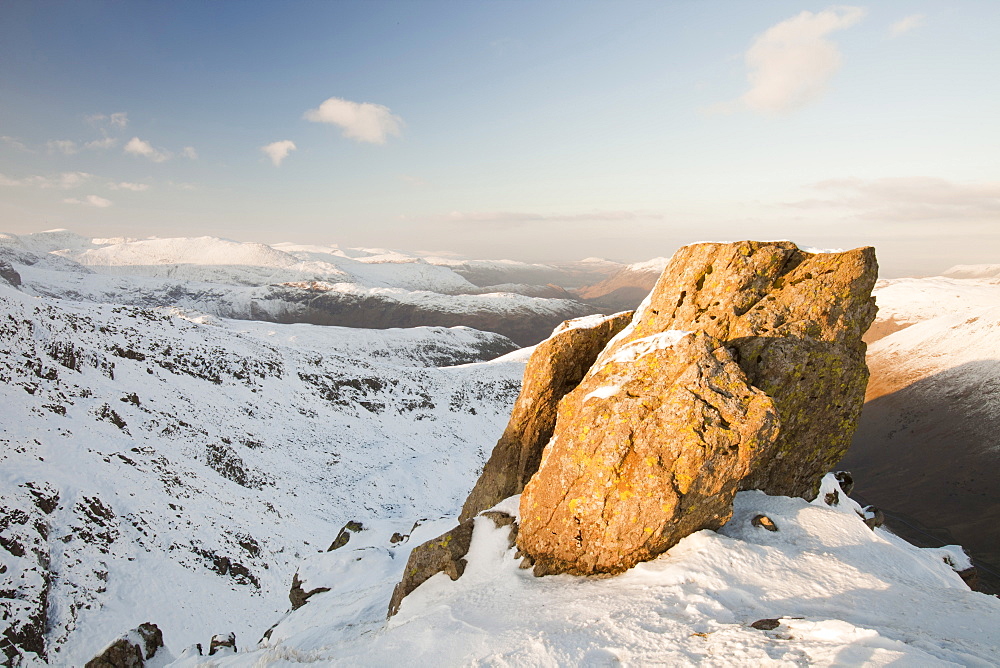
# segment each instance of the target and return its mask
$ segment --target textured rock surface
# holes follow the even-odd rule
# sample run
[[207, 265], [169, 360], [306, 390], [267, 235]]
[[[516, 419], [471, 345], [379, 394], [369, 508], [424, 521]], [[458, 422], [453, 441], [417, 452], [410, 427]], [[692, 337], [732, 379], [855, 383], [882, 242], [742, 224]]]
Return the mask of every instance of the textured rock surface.
[[671, 259], [652, 293], [616, 345], [668, 330], [704, 331], [738, 352], [738, 362], [752, 384], [774, 398], [781, 421], [781, 433], [772, 450], [742, 483], [742, 489], [759, 489], [771, 495], [814, 497], [821, 477], [843, 457], [849, 446], [863, 403], [868, 374], [862, 337], [876, 315], [876, 305], [870, 294], [878, 274], [874, 250], [870, 247], [835, 253], [809, 253], [798, 249], [792, 242], [743, 242], [731, 243], [703, 243], [680, 248]]
[[[393, 616], [398, 610], [403, 599], [421, 584], [437, 573], [445, 573], [451, 580], [457, 580], [464, 573], [467, 563], [465, 558], [470, 548], [475, 527], [475, 519], [469, 519], [464, 521], [457, 527], [415, 548], [410, 554], [402, 579], [395, 587], [389, 606], [388, 617]], [[518, 532], [518, 525], [513, 516], [498, 510], [490, 510], [482, 513], [483, 520], [489, 520], [498, 528], [509, 527], [509, 546], [513, 546]]]
[[471, 542], [474, 525], [474, 520], [468, 519], [453, 529], [415, 548], [410, 554], [402, 580], [395, 586], [390, 602], [388, 616], [395, 615], [403, 599], [421, 584], [437, 573], [443, 572], [453, 580], [457, 580], [463, 573], [467, 564], [465, 558]]
[[164, 646], [162, 632], [154, 623], [143, 623], [137, 628], [111, 643], [102, 653], [85, 664], [86, 668], [140, 668]]
[[732, 498], [760, 455], [769, 451], [779, 430], [774, 401], [750, 385], [729, 351], [718, 340], [703, 333], [668, 332], [612, 344], [581, 384], [560, 402], [554, 436], [546, 448], [540, 468], [524, 489], [520, 505], [521, 523], [517, 546], [534, 561], [535, 575], [564, 572], [579, 574], [618, 573], [667, 550], [688, 534], [704, 528], [719, 528], [732, 514]]
[[606, 317], [596, 316], [563, 323], [544, 341], [537, 346], [526, 367], [522, 387], [507, 427], [494, 449], [478, 481], [465, 502], [459, 520], [465, 521], [509, 497], [520, 493], [539, 465], [543, 449], [553, 433], [558, 401], [579, 384], [605, 345], [631, 321], [632, 311]]

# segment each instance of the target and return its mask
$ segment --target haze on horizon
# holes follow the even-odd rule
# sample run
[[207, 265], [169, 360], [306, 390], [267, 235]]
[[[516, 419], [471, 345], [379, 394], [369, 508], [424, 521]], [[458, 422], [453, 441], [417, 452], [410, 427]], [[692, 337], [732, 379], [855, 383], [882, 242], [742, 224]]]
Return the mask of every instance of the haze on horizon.
[[643, 261], [697, 240], [792, 239], [805, 247], [876, 246], [884, 276], [937, 274], [954, 264], [1000, 263], [1000, 3], [892, 0], [853, 6], [803, 2], [544, 2], [132, 3], [11, 0], [0, 5], [0, 231], [21, 234], [61, 227], [93, 237], [218, 236], [241, 240], [450, 251], [472, 257], [554, 262], [598, 256], [624, 261]]

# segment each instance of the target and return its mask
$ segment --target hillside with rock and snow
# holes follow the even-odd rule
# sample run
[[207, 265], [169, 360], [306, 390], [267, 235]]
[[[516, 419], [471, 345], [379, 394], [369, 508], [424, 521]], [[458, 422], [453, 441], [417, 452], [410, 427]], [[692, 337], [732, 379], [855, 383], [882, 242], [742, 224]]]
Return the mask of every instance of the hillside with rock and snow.
[[[844, 400], [803, 412], [797, 403], [822, 386], [833, 343], [848, 357], [875, 314], [869, 295], [875, 277], [872, 248], [826, 256], [803, 254], [788, 243], [689, 246], [624, 329], [612, 319], [590, 319], [556, 333], [530, 357], [518, 406], [492, 457], [516, 468], [531, 460], [528, 450], [548, 440], [534, 475], [515, 484], [524, 490], [452, 528], [448, 523], [355, 527], [348, 542], [304, 562], [297, 575], [300, 605], [271, 628], [259, 647], [235, 654], [226, 649], [206, 660], [198, 648], [185, 648], [174, 665], [380, 665], [400, 659], [456, 665], [617, 665], [622, 663], [685, 665], [993, 665], [1000, 643], [1000, 600], [970, 590], [961, 577], [971, 564], [960, 547], [918, 549], [881, 528], [879, 514], [850, 500], [851, 476], [826, 474], [816, 490], [822, 457], [843, 452], [845, 433], [812, 433], [808, 425], [857, 416]], [[518, 413], [557, 404], [552, 440]], [[813, 377], [776, 385], [765, 381], [776, 369], [816, 366]], [[814, 498], [813, 502], [749, 491], [733, 494], [742, 480]], [[715, 335], [662, 328], [703, 316], [715, 325]], [[809, 447], [775, 447], [778, 420]], [[657, 384], [676, 375], [676, 398]], [[591, 341], [612, 338], [600, 355], [591, 352]], [[763, 378], [766, 392], [746, 386], [753, 376]], [[747, 445], [742, 429], [764, 426]], [[577, 363], [591, 369], [582, 375], [563, 375]], [[702, 444], [675, 451], [674, 440]], [[727, 366], [724, 374], [711, 371], [712, 360]], [[758, 346], [759, 356], [748, 355], [738, 347]], [[846, 292], [851, 296], [842, 304], [828, 297]], [[602, 489], [579, 492], [581, 481]], [[588, 573], [610, 573], [617, 577], [581, 577]], [[575, 329], [593, 330], [593, 336], [576, 336]], [[567, 511], [570, 522], [550, 521]], [[627, 563], [601, 562], [616, 555]]]
[[[531, 283], [533, 278], [574, 281], [605, 275], [615, 263], [571, 263], [562, 268], [505, 261], [460, 261], [375, 249], [341, 249], [335, 246], [245, 243], [210, 237], [165, 239], [87, 239], [64, 229], [28, 235], [0, 235], [0, 260], [18, 276], [21, 289], [30, 294], [90, 302], [124, 304], [143, 307], [180, 306], [227, 318], [368, 328], [435, 326], [466, 326], [499, 333], [524, 346], [539, 342], [562, 320], [596, 312], [596, 307], [579, 302], [561, 286]], [[496, 277], [497, 283], [470, 282], [461, 274], [462, 270], [474, 278]]]
[[[419, 527], [404, 543], [390, 543], [396, 524], [374, 525], [342, 549], [309, 558], [300, 568], [308, 587], [325, 588], [279, 622], [259, 648], [240, 647], [242, 653], [201, 656], [177, 647], [175, 666], [334, 665], [388, 665], [397, 663], [455, 665], [665, 665], [677, 666], [848, 665], [992, 666], [1000, 646], [1000, 600], [971, 591], [948, 564], [964, 565], [961, 549], [918, 549], [883, 529], [870, 530], [856, 513], [858, 506], [845, 496], [833, 508], [823, 503], [824, 494], [839, 490], [831, 479], [816, 502], [744, 491], [736, 497], [733, 518], [717, 532], [705, 530], [690, 535], [665, 554], [610, 579], [565, 575], [537, 578], [520, 566], [506, 528], [497, 528], [487, 517], [478, 518], [464, 574], [456, 582], [439, 573], [405, 599], [398, 613], [386, 623], [383, 612], [409, 546], [445, 525]], [[773, 521], [776, 532], [752, 525], [752, 519], [762, 513]], [[517, 513], [518, 499], [501, 504], [498, 509]]]
[[858, 494], [898, 516], [896, 528], [912, 538], [934, 544], [959, 541], [983, 562], [981, 575], [990, 591], [1000, 591], [1000, 502], [995, 491], [1000, 488], [1000, 385], [996, 382], [1000, 371], [1000, 288], [992, 266], [962, 266], [950, 270], [942, 277], [881, 280], [875, 290], [880, 315], [869, 332], [868, 364], [872, 374], [863, 411], [851, 449], [841, 465], [859, 473]]
[[376, 331], [229, 321], [180, 310], [90, 304], [34, 297], [0, 284], [0, 443], [2, 511], [0, 518], [0, 604], [4, 611], [0, 642], [7, 657], [43, 657], [55, 665], [81, 665], [122, 632], [148, 620], [158, 625], [172, 643], [207, 642], [209, 634], [235, 631], [243, 644], [258, 638], [288, 606], [289, 585], [302, 557], [326, 549], [346, 522], [359, 518], [407, 522], [449, 514], [502, 426], [518, 388], [523, 364], [517, 357], [444, 367], [438, 365], [486, 359], [513, 346], [501, 336], [462, 328]]

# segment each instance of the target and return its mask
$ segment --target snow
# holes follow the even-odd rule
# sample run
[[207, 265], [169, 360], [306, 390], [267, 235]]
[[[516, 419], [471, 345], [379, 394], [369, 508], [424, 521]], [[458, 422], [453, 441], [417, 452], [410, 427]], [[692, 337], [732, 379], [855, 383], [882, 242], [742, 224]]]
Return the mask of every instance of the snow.
[[[477, 518], [465, 574], [456, 582], [439, 573], [405, 598], [397, 615], [385, 622], [385, 605], [405, 561], [405, 548], [397, 546], [391, 559], [371, 544], [322, 557], [337, 591], [318, 594], [281, 621], [260, 648], [223, 659], [218, 666], [395, 665], [404, 657], [407, 664], [521, 666], [608, 665], [735, 666], [784, 665], [849, 665], [994, 666], [1000, 645], [1000, 600], [970, 591], [937, 551], [916, 548], [880, 528], [872, 532], [858, 516], [853, 502], [834, 507], [750, 491], [736, 495], [733, 518], [718, 532], [704, 530], [688, 536], [670, 551], [619, 576], [590, 578], [565, 575], [537, 578], [519, 567], [504, 530], [482, 517]], [[773, 533], [751, 525], [751, 518], [765, 513], [779, 528]], [[777, 619], [775, 629], [759, 630], [750, 625], [760, 619]], [[507, 500], [501, 507], [513, 507], [517, 500]], [[415, 533], [406, 545], [417, 544]]]
[[610, 315], [596, 314], [567, 320], [562, 323], [553, 331], [552, 336], [556, 335], [569, 330], [594, 328], [623, 314], [625, 312], [620, 312]]
[[692, 334], [690, 331], [668, 330], [632, 341], [618, 350], [614, 354], [605, 364], [610, 363], [627, 364], [632, 362], [656, 351], [673, 347], [678, 342], [687, 335]]
[[955, 265], [944, 272], [942, 276], [953, 278], [969, 278], [973, 279], [980, 278], [1000, 278], [1000, 264], [978, 264], [974, 265]]
[[592, 398], [605, 399], [617, 394], [621, 389], [621, 385], [606, 385], [598, 388], [587, 394], [584, 398], [584, 402]]
[[627, 265], [626, 270], [636, 272], [651, 272], [662, 273], [669, 262], [671, 258], [669, 257], [658, 257], [646, 261]]
[[[217, 318], [203, 324], [155, 310], [37, 298], [0, 285], [0, 379], [0, 400], [9, 419], [0, 422], [0, 492], [8, 509], [49, 526], [39, 546], [51, 557], [53, 577], [48, 609], [52, 663], [81, 665], [115, 637], [147, 620], [160, 626], [172, 650], [208, 640], [212, 633], [237, 631], [240, 646], [251, 646], [287, 607], [290, 578], [304, 556], [326, 547], [348, 519], [405, 522], [451, 511], [461, 500], [500, 433], [518, 391], [524, 363], [516, 356], [500, 361], [443, 368], [429, 366], [430, 358], [476, 348], [483, 334], [464, 328], [372, 331], [235, 322]], [[29, 614], [42, 592], [38, 566], [26, 558], [6, 565], [5, 577], [18, 577], [20, 614]], [[23, 484], [46, 483], [59, 493], [58, 507], [50, 516], [40, 514]], [[32, 519], [17, 539], [32, 546]]]

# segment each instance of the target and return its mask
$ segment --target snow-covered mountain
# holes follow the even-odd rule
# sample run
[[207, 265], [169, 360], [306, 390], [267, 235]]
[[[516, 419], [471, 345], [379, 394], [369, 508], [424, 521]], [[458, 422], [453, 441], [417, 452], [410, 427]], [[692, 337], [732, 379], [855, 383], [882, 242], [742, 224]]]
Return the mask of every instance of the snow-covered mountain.
[[614, 310], [626, 310], [636, 308], [653, 287], [669, 261], [668, 257], [659, 257], [648, 261], [627, 265], [610, 277], [596, 284], [581, 288], [576, 291], [577, 295], [585, 301]]
[[[563, 289], [522, 280], [540, 272], [546, 276], [576, 277], [580, 271], [510, 262], [459, 262], [380, 250], [343, 250], [335, 246], [244, 243], [209, 237], [166, 239], [87, 239], [62, 229], [30, 235], [0, 235], [0, 262], [7, 262], [21, 277], [22, 289], [30, 294], [101, 303], [126, 304], [145, 307], [180, 306], [227, 318], [370, 328], [430, 326], [467, 326], [503, 334], [521, 345], [535, 344], [564, 319], [595, 313], [596, 307], [579, 302]], [[472, 283], [455, 270], [482, 266], [506, 270], [493, 272], [501, 285]], [[578, 263], [605, 269], [607, 263]]]
[[[896, 528], [919, 540], [961, 543], [983, 562], [982, 576], [992, 590], [1000, 587], [1000, 435], [1000, 285], [995, 279], [930, 278], [881, 280], [874, 290], [880, 313], [869, 333], [868, 365], [871, 371], [865, 406], [851, 450], [840, 465], [857, 473], [858, 492], [867, 500], [900, 516]], [[988, 268], [966, 267], [966, 274], [988, 274]]]
[[465, 329], [367, 331], [230, 321], [177, 310], [89, 304], [32, 297], [0, 284], [0, 471], [0, 546], [4, 652], [35, 651], [58, 665], [81, 665], [121, 632], [145, 620], [157, 622], [174, 644], [206, 641], [206, 629], [237, 632], [242, 642], [257, 638], [286, 609], [291, 578], [303, 556], [325, 549], [348, 520], [435, 517], [455, 508], [502, 428], [519, 386], [523, 357], [440, 368], [431, 365], [480, 359], [511, 347], [502, 336]]

